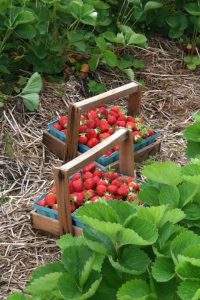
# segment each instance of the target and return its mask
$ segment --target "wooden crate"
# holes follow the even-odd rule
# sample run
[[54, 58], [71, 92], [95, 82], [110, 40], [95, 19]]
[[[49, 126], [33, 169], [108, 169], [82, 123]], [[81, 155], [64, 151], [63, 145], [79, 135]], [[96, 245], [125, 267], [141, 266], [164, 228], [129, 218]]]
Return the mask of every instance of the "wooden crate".
[[107, 150], [118, 144], [120, 145], [120, 149], [119, 172], [124, 175], [134, 176], [134, 163], [133, 142], [133, 138], [131, 132], [127, 129], [121, 128], [112, 135], [88, 151], [84, 153], [67, 163], [60, 167], [54, 169], [56, 188], [57, 197], [58, 201], [58, 220], [52, 219], [34, 212], [31, 213], [32, 223], [34, 228], [42, 230], [50, 233], [54, 235], [61, 235], [68, 232], [69, 233], [78, 235], [82, 232], [81, 228], [76, 227], [72, 225], [72, 221], [71, 214], [68, 210], [68, 206], [70, 202], [69, 197], [69, 183], [70, 177], [89, 163], [95, 161], [99, 157]]

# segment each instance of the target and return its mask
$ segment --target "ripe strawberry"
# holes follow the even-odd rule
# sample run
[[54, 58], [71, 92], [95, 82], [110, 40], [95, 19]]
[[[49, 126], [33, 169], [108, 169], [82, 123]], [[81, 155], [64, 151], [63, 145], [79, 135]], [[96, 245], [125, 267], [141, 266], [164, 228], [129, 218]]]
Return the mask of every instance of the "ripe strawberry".
[[87, 121], [87, 127], [91, 129], [95, 129], [96, 128], [96, 124], [95, 120], [91, 119], [90, 119], [88, 120]]
[[103, 196], [105, 193], [107, 189], [105, 185], [99, 184], [98, 183], [96, 190], [96, 191], [99, 196]]
[[111, 124], [111, 126], [115, 124], [116, 124], [117, 120], [117, 118], [115, 116], [111, 115], [108, 116], [108, 122], [110, 126]]
[[88, 119], [94, 119], [98, 117], [97, 111], [93, 110], [92, 110], [88, 112], [87, 115]]
[[107, 150], [104, 155], [108, 157], [111, 155], [112, 155], [113, 151], [111, 150]]
[[84, 183], [84, 188], [88, 190], [94, 189], [96, 185], [96, 184], [93, 179], [94, 178], [88, 178], [90, 179], [86, 179]]
[[112, 181], [120, 176], [119, 175], [117, 172], [109, 171], [105, 173], [104, 178], [105, 178]]
[[81, 179], [81, 173], [79, 172], [77, 173], [75, 173], [72, 178], [72, 182], [73, 181], [80, 179]]
[[100, 107], [98, 108], [98, 112], [99, 114], [104, 116], [107, 117], [108, 113], [108, 111], [105, 106]]
[[48, 206], [52, 206], [57, 203], [57, 198], [55, 194], [52, 193], [48, 193], [50, 194], [46, 195], [45, 200], [45, 204]]
[[120, 115], [116, 112], [111, 110], [109, 113], [109, 116], [112, 116], [116, 118], [116, 120], [119, 116]]
[[119, 121], [123, 121], [127, 122], [127, 118], [123, 113], [119, 115], [118, 120]]
[[69, 190], [70, 194], [75, 192], [73, 185], [73, 181], [70, 181], [69, 184]]
[[112, 195], [111, 195], [107, 193], [104, 195], [104, 199], [107, 201], [109, 201], [113, 200], [113, 199]]
[[126, 122], [122, 120], [118, 120], [116, 124], [120, 127], [125, 127], [126, 126]]
[[99, 143], [99, 139], [97, 138], [92, 138], [88, 140], [87, 145], [87, 146], [91, 148], [95, 146]]
[[119, 114], [120, 112], [121, 114], [121, 107], [119, 106], [113, 106], [111, 109], [111, 111], [113, 111]]
[[122, 180], [119, 178], [115, 179], [114, 179], [111, 184], [116, 186], [119, 187], [122, 185]]
[[54, 128], [60, 131], [62, 130], [62, 126], [58, 123], [55, 123], [53, 126]]
[[66, 116], [60, 116], [59, 119], [59, 123], [63, 128], [67, 128], [68, 121], [68, 117]]
[[103, 180], [101, 178], [98, 184], [99, 185], [109, 186], [108, 185], [108, 181], [107, 180]]
[[93, 173], [94, 172], [96, 168], [96, 165], [93, 161], [92, 163], [90, 163], [86, 166], [83, 168], [83, 173], [88, 172], [92, 172]]
[[111, 135], [109, 132], [102, 132], [104, 133], [100, 133], [99, 136], [100, 140], [103, 140]]
[[140, 138], [141, 140], [141, 135], [139, 131], [133, 131], [132, 134], [135, 142], [137, 142]]
[[83, 134], [79, 136], [79, 138], [78, 142], [81, 144], [87, 144], [88, 140], [88, 139], [85, 134]]
[[134, 182], [133, 180], [132, 182], [128, 183], [129, 188], [132, 192], [132, 190], [139, 191], [140, 191], [140, 185], [139, 184]]
[[37, 205], [42, 206], [44, 207], [46, 204], [46, 203], [45, 199], [39, 201], [38, 200]]
[[75, 192], [82, 192], [83, 190], [83, 183], [81, 179], [76, 179], [78, 180], [75, 180], [72, 182], [73, 186]]
[[93, 202], [98, 202], [99, 198], [100, 197], [96, 195], [92, 197], [91, 200]]
[[135, 123], [135, 118], [131, 116], [127, 116], [127, 122], [131, 122]]
[[109, 130], [110, 125], [109, 125], [107, 120], [103, 119], [100, 121], [100, 125], [99, 126], [102, 132], [105, 132]]
[[134, 130], [136, 126], [134, 122], [127, 122], [126, 124], [126, 128], [131, 129], [133, 130], [133, 128]]
[[79, 133], [85, 133], [87, 129], [87, 127], [84, 123], [84, 125], [81, 125], [79, 128]]
[[58, 204], [55, 204], [51, 207], [55, 210], [58, 211]]
[[84, 173], [83, 176], [84, 181], [85, 180], [89, 178], [92, 178], [93, 176], [94, 175], [90, 172], [88, 171]]
[[88, 139], [95, 138], [96, 138], [98, 134], [98, 130], [96, 129], [87, 129], [86, 136]]
[[86, 191], [84, 191], [84, 196], [85, 200], [89, 200], [94, 197], [95, 193], [94, 190], [90, 189]]
[[72, 195], [70, 196], [74, 196], [74, 202], [76, 202], [77, 206], [79, 206], [83, 205], [84, 201], [84, 193], [82, 192], [77, 192]]
[[96, 176], [93, 177], [93, 180], [97, 186], [98, 182], [99, 184], [100, 178], [100, 177], [96, 175]]
[[115, 185], [111, 185], [113, 184], [109, 185], [107, 189], [108, 191], [109, 192], [113, 194], [116, 194], [118, 189], [119, 188]]
[[98, 176], [100, 179], [102, 177], [103, 173], [104, 172], [98, 169], [96, 171], [95, 169], [94, 176]]
[[121, 185], [118, 189], [117, 192], [120, 196], [125, 197], [128, 195], [129, 191], [129, 189], [127, 185], [125, 184]]

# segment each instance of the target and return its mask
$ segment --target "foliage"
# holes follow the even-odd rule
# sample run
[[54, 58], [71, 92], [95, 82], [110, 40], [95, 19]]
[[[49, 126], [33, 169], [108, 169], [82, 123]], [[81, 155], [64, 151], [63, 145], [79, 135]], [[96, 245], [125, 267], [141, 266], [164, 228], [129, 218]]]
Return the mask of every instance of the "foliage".
[[200, 115], [198, 114], [196, 114], [194, 118], [196, 118], [195, 119], [194, 123], [190, 125], [185, 129], [184, 134], [185, 139], [186, 137], [187, 143], [187, 155], [191, 158], [196, 158], [200, 157]]
[[104, 299], [111, 300], [158, 299], [169, 300], [178, 299], [185, 300], [198, 299], [200, 282], [200, 259], [199, 255], [200, 245], [200, 236], [179, 225], [186, 217], [182, 210], [165, 205], [146, 207], [139, 207], [131, 203], [115, 201], [103, 202], [85, 205], [78, 210], [77, 217], [85, 223], [84, 236], [74, 237], [67, 235], [63, 236], [58, 242], [62, 252], [62, 257], [60, 261], [43, 266], [34, 271], [32, 278], [26, 289], [24, 294], [12, 294], [8, 300], [27, 299], [66, 299], [71, 300], [92, 299], [99, 300]]

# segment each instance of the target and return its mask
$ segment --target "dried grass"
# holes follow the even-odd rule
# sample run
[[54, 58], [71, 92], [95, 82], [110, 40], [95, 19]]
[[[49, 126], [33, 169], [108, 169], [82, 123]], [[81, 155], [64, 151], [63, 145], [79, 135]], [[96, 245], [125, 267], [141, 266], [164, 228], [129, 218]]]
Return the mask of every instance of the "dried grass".
[[[59, 254], [54, 238], [42, 234], [31, 228], [29, 213], [31, 209], [33, 196], [45, 191], [50, 185], [52, 181], [52, 167], [60, 162], [52, 155], [48, 153], [48, 162], [45, 161], [45, 150], [41, 143], [42, 131], [53, 117], [60, 113], [64, 113], [70, 101], [78, 101], [86, 96], [83, 82], [71, 77], [67, 83], [59, 85], [46, 83], [44, 92], [42, 96], [42, 104], [39, 114], [27, 114], [16, 106], [5, 111], [1, 117], [0, 132], [0, 185], [0, 218], [1, 222], [0, 231], [0, 299], [5, 299], [10, 292], [16, 290], [22, 290], [33, 269], [42, 264], [56, 259]], [[173, 160], [182, 164], [186, 163], [185, 150], [185, 143], [182, 135], [182, 131], [190, 120], [193, 113], [200, 109], [200, 78], [198, 72], [191, 72], [185, 69], [182, 63], [182, 53], [173, 43], [159, 39], [152, 42], [150, 47], [146, 50], [138, 49], [134, 52], [139, 58], [144, 58], [147, 63], [145, 70], [136, 74], [145, 81], [143, 100], [143, 116], [151, 125], [162, 133], [163, 141], [161, 153], [156, 158], [163, 160]], [[119, 74], [103, 71], [96, 74], [96, 78], [110, 87], [116, 87], [125, 82], [124, 78]]]

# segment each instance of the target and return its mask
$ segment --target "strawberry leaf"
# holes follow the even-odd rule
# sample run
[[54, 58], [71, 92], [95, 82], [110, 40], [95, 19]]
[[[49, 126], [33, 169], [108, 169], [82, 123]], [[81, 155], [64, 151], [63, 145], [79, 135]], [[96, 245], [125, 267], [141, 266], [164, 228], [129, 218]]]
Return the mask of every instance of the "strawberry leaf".
[[171, 207], [178, 207], [179, 204], [179, 200], [180, 196], [178, 188], [176, 186], [162, 185], [160, 189], [159, 200], [160, 204], [163, 205], [169, 205]]
[[185, 280], [187, 281], [183, 281], [179, 286], [178, 290], [178, 294], [181, 300], [198, 300], [200, 297], [200, 283], [199, 281]]
[[164, 257], [158, 257], [155, 261], [152, 268], [152, 274], [154, 278], [157, 282], [166, 282], [172, 279], [175, 275], [174, 264], [172, 260], [172, 259]]
[[[117, 300], [125, 300], [123, 299], [130, 300], [141, 300], [150, 299], [150, 296], [152, 296], [152, 293], [149, 286], [145, 281], [141, 280], [133, 279], [133, 280], [126, 282], [119, 290], [117, 294]], [[152, 297], [151, 299], [153, 299]]]

